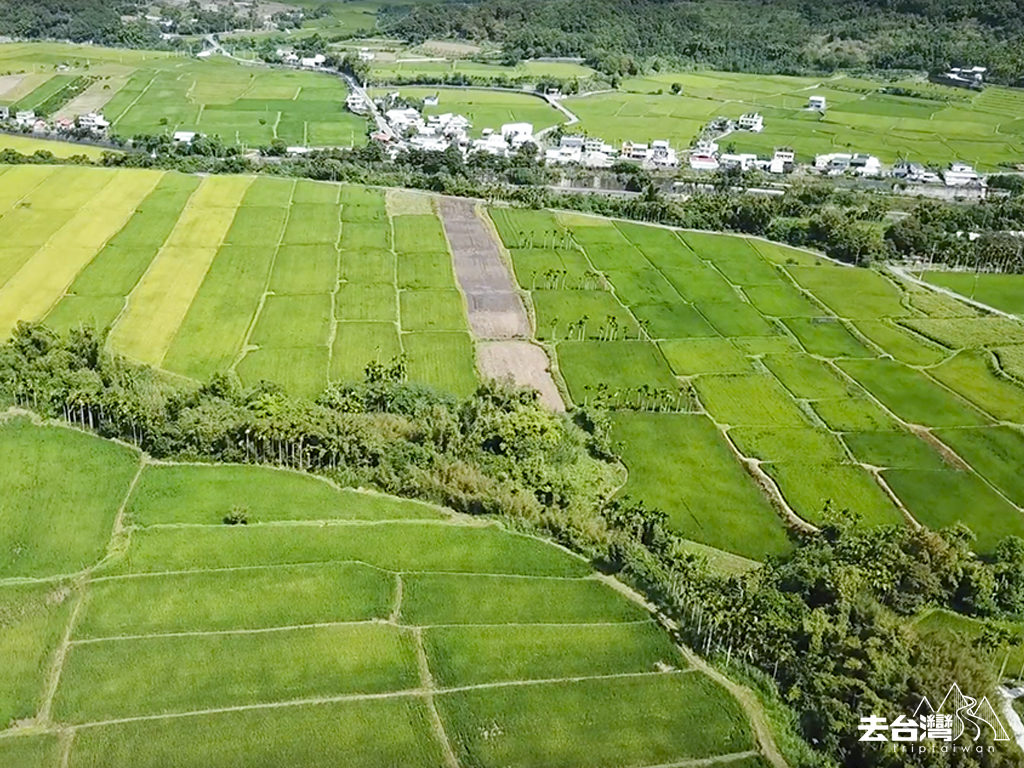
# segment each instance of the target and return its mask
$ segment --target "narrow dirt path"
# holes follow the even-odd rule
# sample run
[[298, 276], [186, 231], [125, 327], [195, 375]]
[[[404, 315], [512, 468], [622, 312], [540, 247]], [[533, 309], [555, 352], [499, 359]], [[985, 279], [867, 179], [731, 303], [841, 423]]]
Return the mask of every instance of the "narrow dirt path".
[[550, 371], [550, 362], [542, 349], [531, 343], [532, 327], [516, 283], [493, 235], [479, 215], [475, 200], [441, 198], [439, 209], [452, 254], [455, 273], [466, 299], [470, 327], [478, 342], [478, 367], [484, 377], [500, 379], [510, 378], [516, 385], [534, 387], [539, 393], [543, 403], [554, 410], [563, 411], [565, 406]]

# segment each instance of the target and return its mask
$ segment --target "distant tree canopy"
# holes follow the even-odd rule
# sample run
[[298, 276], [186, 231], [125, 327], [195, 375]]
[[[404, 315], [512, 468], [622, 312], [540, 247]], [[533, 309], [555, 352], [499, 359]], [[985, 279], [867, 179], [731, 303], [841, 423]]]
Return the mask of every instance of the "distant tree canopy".
[[967, 62], [990, 67], [993, 78], [1012, 83], [1024, 75], [1024, 17], [1016, 0], [772, 0], [715, 0], [708, 2], [649, 0], [482, 0], [478, 2], [457, 2], [386, 6], [382, 12], [382, 29], [417, 42], [433, 37], [499, 42], [510, 60], [540, 56], [580, 56], [607, 74], [629, 75], [645, 68], [699, 64], [731, 70], [798, 73], [846, 68], [933, 70]]
[[42, 38], [111, 44], [138, 45], [160, 41], [156, 28], [148, 24], [122, 21], [122, 16], [138, 14], [142, 5], [138, 0], [45, 0], [38, 2], [24, 2], [20, 0], [0, 0], [0, 34], [22, 38]]

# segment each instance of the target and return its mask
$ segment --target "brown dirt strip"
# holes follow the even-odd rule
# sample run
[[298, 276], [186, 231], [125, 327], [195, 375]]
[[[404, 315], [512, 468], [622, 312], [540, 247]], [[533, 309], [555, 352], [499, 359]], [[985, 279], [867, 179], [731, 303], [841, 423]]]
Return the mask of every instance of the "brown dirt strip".
[[451, 248], [456, 276], [466, 298], [470, 327], [478, 342], [478, 367], [485, 378], [510, 379], [517, 385], [533, 387], [539, 392], [542, 402], [555, 411], [565, 411], [565, 406], [550, 371], [550, 362], [542, 349], [530, 343], [532, 332], [530, 320], [510, 270], [492, 233], [478, 214], [476, 202], [471, 200], [442, 198], [439, 205], [442, 222]]

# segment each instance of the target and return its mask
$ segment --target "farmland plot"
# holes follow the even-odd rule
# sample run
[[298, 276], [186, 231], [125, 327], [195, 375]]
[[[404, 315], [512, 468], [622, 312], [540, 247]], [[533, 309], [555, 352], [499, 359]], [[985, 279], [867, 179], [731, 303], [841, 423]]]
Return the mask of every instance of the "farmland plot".
[[[959, 519], [976, 529], [979, 549], [993, 545], [998, 515], [1011, 515], [1010, 527], [1020, 518], [1018, 483], [1013, 479], [1020, 421], [1024, 420], [1024, 389], [1012, 377], [1016, 346], [1024, 343], [1024, 326], [1006, 318], [986, 316], [953, 300], [873, 271], [836, 265], [804, 251], [738, 237], [609, 222], [579, 215], [496, 209], [493, 220], [511, 254], [521, 288], [532, 293], [537, 336], [553, 344], [567, 389], [577, 403], [615, 408], [620, 450], [631, 474], [627, 492], [665, 510], [677, 530], [696, 541], [756, 558], [765, 552], [739, 533], [744, 525], [767, 525], [750, 507], [707, 525], [691, 495], [707, 482], [707, 470], [640, 427], [643, 410], [666, 426], [672, 419], [657, 410], [704, 410], [728, 435], [738, 454], [724, 456], [731, 463], [744, 457], [760, 464], [762, 484], [773, 483], [790, 509], [809, 522], [820, 522], [824, 505], [857, 511], [865, 524], [901, 524], [905, 508], [913, 515], [940, 486], [908, 478], [934, 477], [959, 498], [977, 486], [984, 501], [977, 511], [924, 512], [922, 523], [940, 525]], [[721, 474], [723, 484], [756, 488], [737, 462], [737, 475]], [[674, 399], [657, 396], [673, 388], [681, 394]], [[585, 269], [565, 267], [582, 257]], [[676, 463], [661, 469], [666, 454]], [[967, 466], [947, 457], [957, 453]]]
[[[35, 471], [44, 453], [65, 455], [73, 441], [91, 489], [112, 488], [101, 500], [109, 513], [125, 503], [130, 540], [100, 565], [97, 553], [71, 563], [39, 562], [39, 576], [91, 567], [90, 577], [71, 590], [60, 581], [0, 588], [0, 611], [17, 602], [16, 620], [0, 624], [0, 646], [6, 661], [0, 680], [0, 758], [36, 765], [104, 766], [115, 760], [146, 767], [227, 768], [258, 763], [286, 768], [330, 764], [341, 751], [362, 766], [437, 766], [448, 748], [476, 766], [537, 765], [537, 760], [603, 767], [708, 758], [731, 765], [761, 751], [741, 704], [688, 660], [646, 610], [591, 572], [586, 562], [544, 541], [489, 525], [468, 525], [433, 506], [338, 488], [300, 473], [249, 466], [147, 465], [131, 491], [108, 453], [124, 453], [131, 473], [139, 463], [135, 451], [69, 430], [16, 421], [0, 425], [0, 440], [19, 440], [25, 460], [4, 464], [11, 472]], [[107, 547], [111, 523], [78, 506], [64, 515]], [[249, 526], [227, 527], [217, 518], [226, 503], [241, 499], [255, 514]], [[34, 516], [19, 502], [9, 523], [24, 527]], [[53, 552], [64, 544], [59, 528], [40, 532]], [[13, 718], [35, 719], [27, 734]], [[696, 717], [704, 726], [695, 733], [683, 725]], [[569, 740], [550, 737], [552, 721]], [[480, 738], [483, 723], [496, 738]], [[66, 652], [52, 653], [64, 636]], [[355, 518], [391, 522], [366, 525]]]

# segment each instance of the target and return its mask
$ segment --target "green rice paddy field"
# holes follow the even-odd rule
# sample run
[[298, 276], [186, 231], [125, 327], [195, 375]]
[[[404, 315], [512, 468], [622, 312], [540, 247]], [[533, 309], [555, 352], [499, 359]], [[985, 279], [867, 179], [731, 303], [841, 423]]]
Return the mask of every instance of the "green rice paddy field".
[[[40, 426], [10, 415], [1, 421], [0, 576], [0, 765], [38, 768], [118, 766], [196, 768], [358, 766], [655, 766], [709, 760], [723, 766], [767, 766], [744, 711], [728, 691], [694, 666], [644, 608], [628, 599], [574, 555], [541, 540], [460, 518], [438, 507], [347, 489], [298, 473], [261, 467], [152, 464], [132, 449], [72, 429]], [[238, 504], [249, 508], [249, 525], [225, 526], [220, 518]]]
[[[722, 140], [722, 146], [733, 145], [737, 151], [770, 155], [775, 147], [792, 146], [801, 162], [808, 162], [821, 153], [852, 151], [874, 154], [886, 163], [902, 158], [936, 165], [960, 159], [985, 170], [1024, 161], [1024, 90], [992, 86], [979, 93], [929, 83], [921, 79], [887, 83], [838, 75], [830, 79], [709, 72], [654, 73], [624, 81], [619, 90], [565, 99], [565, 105], [580, 117], [582, 129], [611, 143], [668, 139], [676, 146], [688, 146], [699, 134], [701, 127], [717, 116], [735, 118], [753, 110], [765, 116], [765, 129], [760, 133], [737, 131]], [[805, 110], [810, 95], [824, 96], [828, 102], [825, 114]], [[891, 95], [884, 90], [896, 86], [916, 95]], [[669, 93], [673, 82], [683, 86], [679, 96]]]
[[85, 75], [94, 79], [85, 91], [65, 102], [58, 97], [57, 115], [70, 116], [100, 110], [120, 136], [130, 137], [136, 134], [164, 134], [180, 130], [220, 136], [225, 142], [264, 146], [277, 137], [292, 146], [351, 146], [365, 143], [366, 122], [343, 108], [348, 89], [340, 78], [326, 74], [246, 66], [223, 58], [202, 60], [156, 52], [49, 43], [0, 43], [0, 103], [15, 108], [35, 108], [68, 81]]
[[203, 178], [170, 173], [67, 167], [17, 166], [0, 170], [0, 334], [6, 337], [19, 320], [41, 320], [61, 330], [85, 323], [110, 330], [111, 348], [134, 359], [203, 381], [214, 373], [235, 370], [244, 383], [271, 380], [297, 393], [316, 395], [331, 380], [361, 380], [366, 364], [406, 355], [410, 379], [465, 394], [476, 386], [474, 351], [443, 228], [428, 203], [424, 212], [390, 215], [383, 191], [286, 179], [220, 176]]
[[933, 528], [964, 522], [975, 531], [978, 550], [988, 551], [1006, 534], [1024, 535], [1024, 487], [1017, 472], [1024, 457], [1024, 377], [1004, 361], [1024, 358], [1024, 323], [984, 313], [956, 299], [875, 271], [833, 264], [810, 253], [755, 239], [667, 229], [580, 215], [495, 208], [491, 214], [522, 288], [530, 292], [538, 338], [551, 348], [567, 391], [575, 403], [611, 405], [615, 443], [630, 472], [625, 492], [667, 512], [675, 528], [694, 541], [757, 559], [789, 548], [782, 511], [817, 525], [827, 504], [857, 513], [866, 524], [903, 524], [909, 518]]

